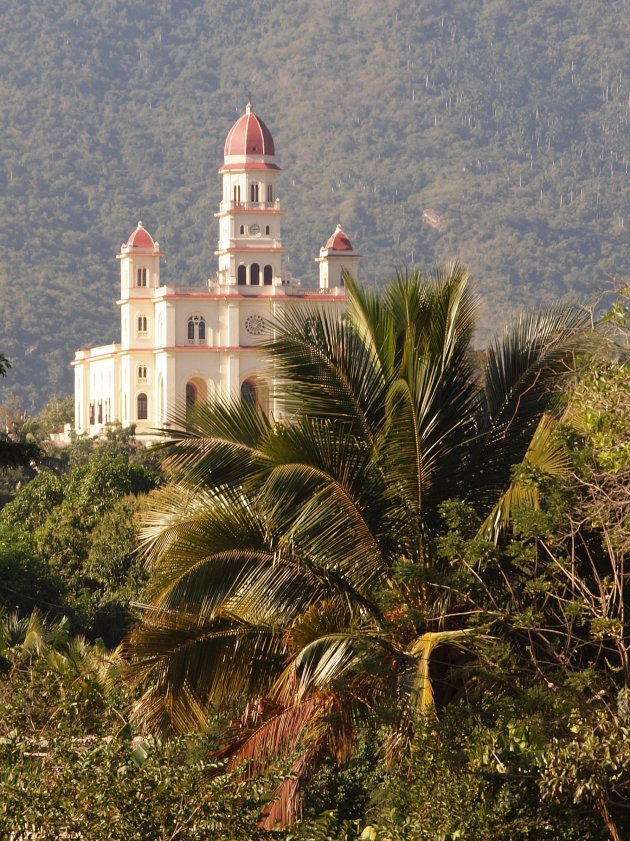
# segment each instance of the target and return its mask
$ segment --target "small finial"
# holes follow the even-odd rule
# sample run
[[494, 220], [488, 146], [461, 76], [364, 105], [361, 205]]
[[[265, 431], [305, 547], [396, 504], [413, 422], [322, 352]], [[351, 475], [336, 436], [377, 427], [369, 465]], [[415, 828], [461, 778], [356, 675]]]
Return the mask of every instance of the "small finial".
[[139, 228], [143, 228], [143, 224], [142, 221], [139, 220], [137, 224], [138, 229]]
[[342, 228], [340, 222], [338, 222], [336, 226], [335, 232], [338, 232], [342, 230]]

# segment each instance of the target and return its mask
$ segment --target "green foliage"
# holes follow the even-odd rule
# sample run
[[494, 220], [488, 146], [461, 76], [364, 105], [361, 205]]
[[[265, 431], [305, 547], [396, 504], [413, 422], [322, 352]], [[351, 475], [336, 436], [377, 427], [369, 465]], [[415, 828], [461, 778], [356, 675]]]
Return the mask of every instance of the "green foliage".
[[3, 605], [29, 611], [36, 605], [51, 615], [69, 614], [74, 630], [86, 633], [93, 639], [100, 637], [110, 646], [116, 645], [130, 626], [134, 615], [128, 603], [139, 598], [145, 580], [136, 551], [136, 532], [135, 515], [142, 497], [160, 481], [154, 457], [134, 445], [128, 434], [115, 434], [102, 444], [75, 442], [63, 452], [62, 457], [52, 461], [57, 472], [46, 470], [22, 487], [0, 513], [0, 558], [7, 577], [1, 585]]
[[28, 439], [34, 440], [40, 443], [48, 440], [51, 433], [63, 430], [64, 424], [74, 424], [74, 399], [71, 395], [63, 398], [54, 394], [34, 418], [25, 420], [21, 426], [21, 434]]
[[597, 807], [605, 797], [614, 803], [625, 804], [630, 796], [630, 731], [628, 727], [627, 702], [624, 697], [620, 715], [611, 714], [606, 710], [596, 708], [587, 714], [577, 711], [573, 712], [567, 722], [571, 735], [563, 740], [555, 739], [548, 754], [544, 773], [541, 782], [541, 792], [545, 802], [565, 804], [588, 804]]
[[43, 525], [50, 514], [62, 501], [64, 496], [64, 483], [53, 471], [45, 471], [23, 486], [12, 501], [5, 506], [0, 513], [0, 521], [4, 524], [17, 527], [28, 533]]
[[578, 387], [572, 397], [567, 414], [570, 421], [587, 439], [598, 467], [607, 472], [617, 473], [630, 463], [630, 379], [627, 359], [622, 358], [620, 361], [606, 365], [592, 366], [582, 376]]
[[592, 812], [566, 799], [561, 805], [552, 797], [541, 800], [539, 784], [556, 747], [549, 740], [554, 727], [553, 705], [531, 697], [525, 691], [521, 700], [496, 702], [480, 717], [473, 715], [470, 704], [458, 703], [448, 708], [439, 722], [428, 718], [417, 729], [410, 780], [393, 780], [380, 792], [366, 822], [371, 826], [377, 841], [427, 841], [471, 838], [488, 841], [501, 837], [513, 839], [561, 839], [565, 841], [594, 841], [608, 837], [600, 822], [593, 819]]
[[60, 607], [60, 585], [43, 559], [35, 552], [27, 535], [18, 528], [2, 525], [0, 529], [0, 606], [9, 610], [17, 608], [22, 613], [30, 613], [36, 604], [46, 611], [52, 610], [56, 612]]
[[[202, 727], [211, 709], [240, 703], [246, 709], [222, 755], [234, 766], [248, 760], [253, 777], [280, 758], [291, 761], [291, 776], [281, 783], [265, 817], [265, 829], [285, 826], [300, 814], [300, 785], [330, 755], [341, 769], [355, 752], [364, 719], [382, 725], [380, 753], [392, 768], [408, 754], [416, 715], [447, 703], [496, 617], [487, 604], [475, 563], [454, 565], [436, 550], [441, 529], [440, 506], [453, 492], [475, 499], [477, 520], [510, 482], [510, 463], [528, 454], [528, 489], [552, 472], [529, 442], [552, 398], [587, 320], [572, 307], [556, 307], [526, 316], [494, 344], [484, 382], [475, 376], [470, 348], [477, 304], [464, 266], [452, 260], [425, 276], [417, 272], [398, 274], [380, 297], [345, 277], [351, 303], [347, 318], [340, 321], [315, 310], [290, 313], [278, 324], [267, 349], [288, 419], [274, 423], [256, 408], [239, 401], [198, 405], [181, 417], [166, 449], [177, 480], [153, 496], [144, 519], [143, 541], [150, 572], [148, 608], [125, 646], [129, 674], [143, 689], [135, 714], [146, 729], [164, 732]], [[493, 555], [497, 587], [513, 628], [526, 629], [536, 620], [528, 605], [510, 604], [510, 591], [496, 568], [501, 552]], [[342, 801], [335, 805], [338, 820], [353, 820]], [[465, 512], [450, 505], [451, 521]], [[516, 502], [533, 505], [528, 495]]]
[[192, 840], [214, 838], [226, 841], [253, 841], [261, 836], [257, 826], [257, 813], [263, 802], [262, 788], [240, 782], [232, 775], [217, 776], [218, 767], [207, 760], [197, 741], [184, 736], [167, 744], [135, 736], [123, 713], [129, 701], [122, 693], [108, 689], [107, 669], [111, 667], [100, 648], [69, 638], [65, 624], [47, 626], [35, 617], [18, 623], [10, 617], [0, 623], [0, 652], [11, 670], [0, 677], [0, 837], [56, 839], [68, 835], [79, 838], [138, 839], [178, 837]]

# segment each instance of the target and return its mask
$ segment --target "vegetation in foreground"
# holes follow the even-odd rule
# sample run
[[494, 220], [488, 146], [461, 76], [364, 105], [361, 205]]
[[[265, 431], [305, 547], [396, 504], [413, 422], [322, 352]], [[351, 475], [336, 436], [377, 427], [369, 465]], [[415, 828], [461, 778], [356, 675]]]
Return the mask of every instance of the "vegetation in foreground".
[[284, 323], [270, 352], [296, 423], [275, 423], [248, 405], [198, 406], [169, 447], [171, 481], [149, 495], [143, 515], [150, 606], [118, 655], [68, 636], [67, 623], [5, 617], [2, 634], [0, 782], [5, 823], [24, 839], [33, 826], [39, 837], [174, 837], [348, 839], [624, 838], [630, 789], [629, 679], [624, 565], [630, 542], [630, 418], [623, 303], [609, 317], [607, 359], [585, 333], [580, 313], [565, 308], [523, 319], [489, 349], [483, 378], [476, 377], [467, 351], [475, 306], [462, 268], [452, 264], [430, 278], [400, 277], [380, 300], [351, 286], [352, 318], [341, 326], [316, 317]]

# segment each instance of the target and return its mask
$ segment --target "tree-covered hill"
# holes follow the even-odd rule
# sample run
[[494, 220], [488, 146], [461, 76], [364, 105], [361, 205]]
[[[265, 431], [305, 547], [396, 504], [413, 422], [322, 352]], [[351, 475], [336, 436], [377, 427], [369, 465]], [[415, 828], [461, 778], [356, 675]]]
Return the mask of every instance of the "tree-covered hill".
[[493, 331], [513, 309], [570, 292], [583, 297], [627, 273], [630, 250], [626, 206], [629, 198], [630, 20], [623, 0], [527, 0], [517, 5], [504, 0], [379, 0], [180, 0], [176, 4], [165, 0], [2, 0], [0, 38], [0, 319], [3, 351], [14, 363], [0, 396], [18, 395], [26, 408], [39, 407], [50, 393], [72, 390], [70, 362], [74, 349], [117, 337], [117, 249], [140, 217], [165, 250], [164, 278], [172, 282], [193, 283], [215, 274], [216, 210], [220, 195], [219, 167], [225, 135], [252, 92], [255, 108], [272, 130], [282, 174], [279, 193], [287, 210], [283, 234], [292, 272], [314, 282], [316, 252], [339, 219], [362, 254], [362, 279], [381, 285], [395, 267], [457, 253], [470, 266], [488, 310], [481, 331]]

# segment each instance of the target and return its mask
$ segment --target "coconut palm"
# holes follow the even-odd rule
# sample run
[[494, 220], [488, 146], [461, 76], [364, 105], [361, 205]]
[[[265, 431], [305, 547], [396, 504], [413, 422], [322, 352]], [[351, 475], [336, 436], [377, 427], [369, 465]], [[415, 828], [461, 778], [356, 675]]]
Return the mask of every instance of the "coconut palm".
[[470, 496], [486, 515], [501, 498], [501, 521], [509, 521], [509, 498], [501, 497], [510, 481], [510, 465], [538, 452], [528, 448], [586, 319], [573, 308], [559, 306], [523, 318], [489, 348], [483, 377], [477, 374], [471, 350], [477, 305], [464, 266], [450, 261], [429, 276], [399, 274], [382, 295], [360, 288], [348, 276], [349, 316], [341, 321], [316, 310], [291, 314], [275, 325], [267, 347], [287, 421], [277, 422], [246, 402], [212, 403], [182, 414], [167, 449], [179, 480], [156, 494], [142, 537], [151, 574], [149, 607], [125, 647], [130, 673], [146, 688], [135, 713], [146, 729], [202, 727], [212, 706], [241, 704], [246, 708], [223, 755], [233, 768], [246, 761], [252, 774], [280, 755], [298, 756], [266, 815], [266, 826], [291, 821], [299, 812], [299, 782], [320, 759], [332, 756], [343, 764], [355, 746], [359, 724], [386, 708], [399, 711], [385, 750], [392, 762], [410, 741], [413, 718], [434, 703], [428, 663], [436, 647], [468, 645], [474, 633], [442, 587], [433, 547], [439, 524], [439, 504], [452, 496]]

